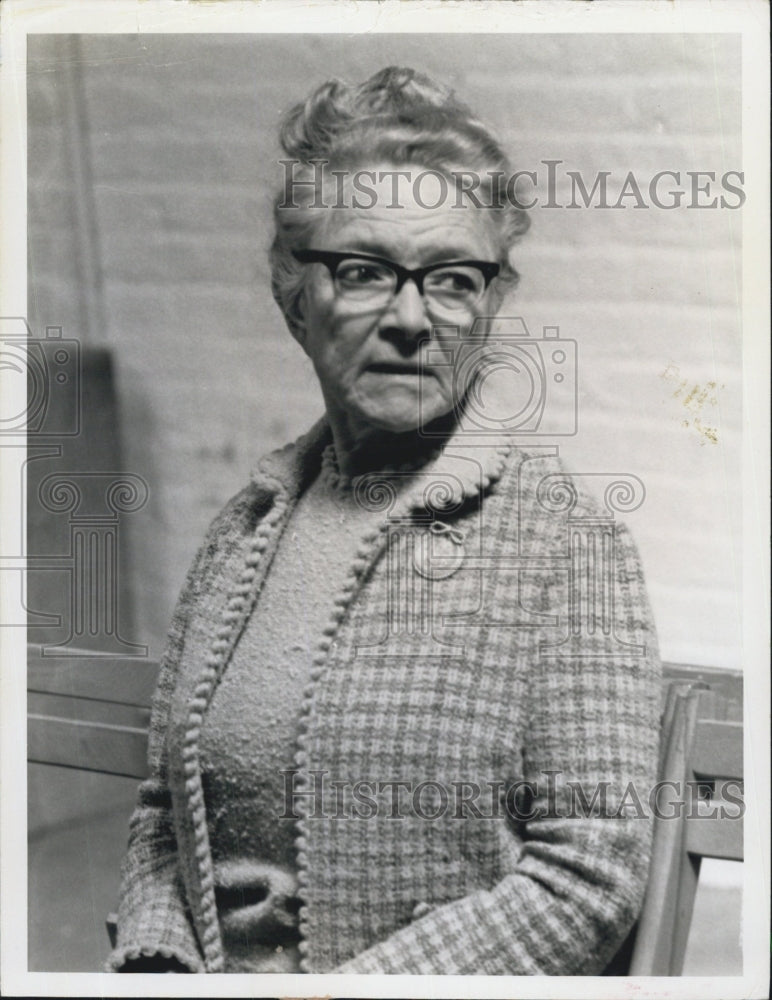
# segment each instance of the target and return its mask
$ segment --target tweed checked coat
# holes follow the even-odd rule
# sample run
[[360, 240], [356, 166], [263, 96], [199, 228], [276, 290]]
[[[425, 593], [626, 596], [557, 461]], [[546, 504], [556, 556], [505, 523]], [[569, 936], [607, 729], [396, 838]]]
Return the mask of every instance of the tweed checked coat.
[[[396, 471], [354, 480], [360, 501], [383, 512], [381, 524], [364, 537], [343, 589], [330, 597], [330, 621], [318, 643], [303, 708], [290, 813], [297, 825], [302, 967], [309, 972], [596, 975], [612, 958], [639, 911], [649, 866], [650, 821], [630, 803], [646, 802], [655, 774], [658, 735], [659, 669], [656, 641], [635, 546], [610, 509], [591, 501], [561, 467], [552, 447], [515, 448], [510, 441], [456, 437], [419, 472]], [[198, 751], [199, 735], [209, 702], [258, 595], [280, 534], [305, 486], [314, 479], [331, 432], [323, 420], [299, 441], [263, 459], [249, 484], [215, 520], [193, 564], [175, 613], [153, 708], [149, 754], [152, 774], [140, 787], [124, 868], [116, 947], [109, 968], [148, 954], [174, 957], [195, 972], [221, 972], [224, 960]]]

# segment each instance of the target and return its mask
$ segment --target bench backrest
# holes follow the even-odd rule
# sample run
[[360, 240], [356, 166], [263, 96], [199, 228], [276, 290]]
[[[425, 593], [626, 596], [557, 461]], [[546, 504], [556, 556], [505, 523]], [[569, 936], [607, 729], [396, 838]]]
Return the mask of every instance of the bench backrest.
[[141, 779], [147, 775], [147, 741], [151, 700], [158, 676], [158, 663], [140, 658], [106, 658], [87, 653], [57, 657], [43, 656], [41, 647], [29, 646], [28, 651], [28, 761]]
[[742, 704], [725, 698], [701, 684], [675, 680], [668, 687], [663, 716], [659, 771], [661, 784], [653, 835], [652, 861], [644, 905], [635, 930], [629, 974], [644, 976], [679, 976], [682, 971], [702, 860], [709, 858], [743, 861], [742, 781], [743, 777], [743, 729], [737, 716]]

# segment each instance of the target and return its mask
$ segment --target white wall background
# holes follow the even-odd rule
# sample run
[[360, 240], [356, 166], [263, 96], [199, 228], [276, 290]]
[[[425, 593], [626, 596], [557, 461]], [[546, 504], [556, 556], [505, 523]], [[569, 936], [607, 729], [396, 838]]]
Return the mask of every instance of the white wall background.
[[[37, 336], [49, 325], [63, 326], [64, 335], [113, 349], [126, 469], [144, 477], [152, 490], [148, 507], [128, 520], [136, 624], [131, 639], [148, 642], [157, 656], [176, 593], [208, 520], [242, 484], [258, 455], [302, 432], [322, 410], [313, 375], [285, 328], [268, 290], [269, 203], [279, 175], [276, 127], [281, 112], [330, 75], [360, 80], [387, 63], [412, 65], [451, 83], [503, 136], [518, 168], [544, 171], [541, 160], [558, 159], [590, 180], [600, 170], [610, 170], [618, 184], [631, 169], [644, 183], [659, 170], [741, 170], [739, 37], [652, 35], [90, 36], [30, 36], [28, 64], [30, 323]], [[534, 334], [551, 324], [580, 344], [580, 434], [559, 444], [575, 472], [632, 472], [646, 483], [646, 503], [627, 519], [641, 550], [666, 659], [740, 667], [740, 435], [741, 431], [740, 212], [715, 209], [628, 209], [536, 210], [518, 259], [522, 280], [515, 307]], [[715, 443], [695, 427], [695, 420], [715, 430]]]

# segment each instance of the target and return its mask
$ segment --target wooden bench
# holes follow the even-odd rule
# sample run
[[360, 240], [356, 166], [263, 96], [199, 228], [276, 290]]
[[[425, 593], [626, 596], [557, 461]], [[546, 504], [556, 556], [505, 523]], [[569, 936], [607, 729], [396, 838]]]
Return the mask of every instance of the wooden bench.
[[[673, 818], [655, 818], [652, 864], [648, 888], [640, 918], [606, 975], [681, 975], [702, 858], [743, 860], [743, 825], [738, 804], [743, 772], [742, 720], [742, 676], [741, 672], [665, 663], [659, 777], [664, 784], [659, 800], [662, 814], [677, 813]], [[147, 775], [147, 733], [151, 701], [159, 665], [139, 658], [102, 658], [91, 655], [56, 657], [42, 656], [40, 647], [30, 646], [28, 668], [28, 761], [141, 779]], [[114, 935], [114, 921], [108, 917], [108, 931]]]
[[157, 680], [158, 666], [156, 662], [138, 658], [102, 658], [85, 653], [81, 656], [52, 657], [41, 655], [41, 646], [29, 646], [28, 651], [27, 684], [28, 700], [28, 761], [141, 779], [147, 775], [147, 741], [151, 700]]
[[663, 817], [655, 819], [652, 861], [644, 905], [633, 935], [633, 946], [628, 974], [644, 976], [676, 976], [682, 973], [702, 858], [743, 861], [743, 822], [742, 817], [743, 741], [741, 691], [733, 690], [737, 677], [713, 678], [713, 687], [704, 679], [686, 680], [682, 671], [667, 685], [661, 732], [659, 775], [663, 785], [658, 804]]

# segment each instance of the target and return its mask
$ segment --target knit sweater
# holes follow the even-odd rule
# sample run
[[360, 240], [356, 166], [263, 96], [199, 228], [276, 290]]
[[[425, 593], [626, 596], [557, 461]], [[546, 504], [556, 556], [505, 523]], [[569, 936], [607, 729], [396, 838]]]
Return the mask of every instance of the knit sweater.
[[285, 775], [293, 766], [304, 692], [308, 682], [314, 643], [328, 621], [330, 597], [343, 585], [361, 535], [380, 515], [357, 503], [350, 486], [329, 467], [303, 492], [280, 537], [273, 562], [255, 606], [236, 644], [230, 663], [214, 693], [202, 725], [200, 748], [202, 779], [226, 972], [287, 972], [298, 971], [295, 822], [284, 814]]
[[[660, 665], [638, 555], [625, 527], [581, 491], [548, 447], [514, 448], [510, 442], [458, 436], [399, 493], [388, 475], [363, 477], [358, 486], [361, 502], [383, 512], [381, 524], [366, 533], [316, 645], [304, 701], [292, 815], [297, 815], [301, 950], [305, 972], [594, 975], [605, 968], [638, 914], [648, 870], [651, 820], [627, 813], [631, 789], [645, 803], [656, 774]], [[218, 516], [189, 574], [175, 614], [154, 703], [149, 752], [151, 775], [140, 787], [124, 869], [113, 970], [139, 955], [168, 954], [194, 971], [222, 971], [224, 956], [201, 774], [199, 741], [203, 719], [262, 586], [281, 533], [299, 497], [317, 473], [329, 430], [323, 422], [301, 440], [262, 461], [251, 482]]]

